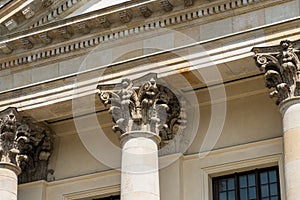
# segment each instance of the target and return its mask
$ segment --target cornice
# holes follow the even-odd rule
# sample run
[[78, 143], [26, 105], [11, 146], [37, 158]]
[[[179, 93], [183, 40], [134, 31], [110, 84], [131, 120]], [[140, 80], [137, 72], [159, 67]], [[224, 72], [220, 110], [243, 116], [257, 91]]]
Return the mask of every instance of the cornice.
[[244, 0], [222, 0], [209, 3], [203, 0], [195, 0], [191, 5], [191, 1], [175, 0], [148, 0], [140, 1], [135, 0], [100, 10], [78, 16], [58, 21], [9, 35], [0, 38], [0, 69], [10, 69], [30, 64], [30, 66], [41, 65], [54, 60], [65, 59], [88, 52], [96, 46], [110, 41], [117, 41], [121, 39], [140, 35], [162, 28], [178, 28], [193, 23], [205, 23], [216, 20], [280, 3], [285, 2], [290, 0], [259, 1], [255, 0], [246, 1]]
[[15, 0], [10, 2], [6, 5], [0, 10], [0, 22], [3, 26], [3, 31], [9, 34], [22, 30], [39, 26], [55, 21], [62, 18], [87, 1], [88, 0], [28, 0], [24, 1], [24, 0]]
[[18, 12], [20, 11], [30, 4], [33, 1], [25, 0], [27, 1], [21, 0], [16, 0], [14, 1], [8, 2], [2, 9], [1, 7], [0, 14], [0, 23], [2, 23], [11, 18]]
[[33, 19], [24, 22], [21, 27], [20, 27], [16, 30], [30, 29], [43, 25], [51, 23], [60, 19], [62, 19], [82, 5], [88, 1], [89, 0], [62, 0], [54, 1], [48, 0], [49, 4], [50, 5], [44, 5], [44, 7], [35, 15]]

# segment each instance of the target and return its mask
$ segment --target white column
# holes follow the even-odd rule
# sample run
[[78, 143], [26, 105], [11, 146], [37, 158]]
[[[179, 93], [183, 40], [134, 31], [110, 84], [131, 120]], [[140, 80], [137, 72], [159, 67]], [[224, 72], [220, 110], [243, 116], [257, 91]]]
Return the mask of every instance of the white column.
[[20, 172], [20, 168], [12, 164], [8, 163], [0, 163], [0, 200], [17, 200], [17, 195], [18, 179], [17, 177]]
[[287, 200], [299, 200], [300, 196], [300, 98], [293, 98], [283, 102], [280, 106], [280, 110], [283, 116], [283, 128], [284, 134], [283, 132], [284, 148], [284, 169], [285, 173], [286, 193]]
[[160, 200], [159, 185], [158, 160], [158, 144], [160, 140], [159, 136], [155, 135], [154, 133], [148, 132], [143, 132], [139, 131], [137, 132], [130, 132], [126, 133], [121, 136], [122, 147], [122, 163], [121, 186], [121, 200]]
[[168, 134], [163, 134], [162, 140], [171, 140], [176, 133], [177, 128], [182, 129], [186, 119], [184, 111], [181, 107], [177, 96], [171, 90], [164, 86], [156, 83], [157, 76], [154, 74], [150, 74], [133, 81], [127, 79], [123, 79], [120, 84], [114, 85], [98, 85], [100, 99], [106, 105], [111, 104], [109, 110], [113, 117], [114, 122], [113, 131], [121, 133], [122, 154], [121, 175], [121, 200], [160, 200], [159, 185], [158, 162], [158, 145], [162, 141], [159, 135], [162, 130]]

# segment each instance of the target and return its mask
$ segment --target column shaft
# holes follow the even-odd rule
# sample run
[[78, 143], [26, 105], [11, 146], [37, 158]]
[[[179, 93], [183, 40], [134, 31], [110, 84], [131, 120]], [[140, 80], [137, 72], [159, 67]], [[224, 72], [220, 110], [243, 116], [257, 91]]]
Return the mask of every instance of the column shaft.
[[158, 159], [158, 148], [156, 142], [149, 138], [143, 137], [139, 137], [137, 138], [132, 138], [127, 141], [123, 144], [122, 155], [121, 195], [121, 200], [160, 200], [159, 189]]
[[285, 173], [286, 193], [287, 200], [298, 200], [300, 196], [300, 153], [299, 149], [300, 143], [300, 103], [294, 104], [288, 106], [283, 113], [283, 121], [284, 135], [283, 133], [284, 141], [284, 169]]
[[20, 169], [12, 164], [6, 163], [0, 163], [0, 200], [17, 200], [17, 193], [18, 181], [17, 174], [19, 174], [20, 170]]

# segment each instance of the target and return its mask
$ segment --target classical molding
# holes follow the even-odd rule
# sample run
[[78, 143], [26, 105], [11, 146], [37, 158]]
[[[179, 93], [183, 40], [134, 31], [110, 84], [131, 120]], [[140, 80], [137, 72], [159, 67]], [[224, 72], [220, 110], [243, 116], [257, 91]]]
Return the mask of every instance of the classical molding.
[[109, 112], [111, 113], [115, 124], [113, 127], [113, 132], [119, 132], [123, 135], [127, 133], [140, 131], [149, 132], [160, 136], [161, 140], [161, 146], [163, 146], [173, 139], [178, 132], [182, 131], [186, 123], [186, 117], [182, 103], [174, 93], [168, 88], [157, 83], [157, 79], [155, 74], [150, 74], [134, 81], [127, 79], [123, 79], [121, 83], [116, 85], [98, 85], [100, 99], [106, 105], [110, 104]]
[[256, 47], [251, 50], [255, 53], [254, 58], [259, 69], [265, 73], [264, 75], [267, 89], [268, 88], [273, 90], [270, 93], [270, 97], [276, 98], [276, 104], [279, 105], [282, 101], [299, 96], [300, 96], [300, 63], [299, 59], [300, 53], [300, 40], [294, 42], [287, 40], [282, 40], [278, 46], [264, 47]]
[[[51, 22], [63, 17], [71, 11], [80, 6], [86, 0], [61, 0], [57, 1], [51, 0], [24, 0], [20, 1], [16, 1], [10, 2], [0, 12], [0, 23], [4, 25], [8, 32], [31, 28], [37, 27]], [[14, 22], [14, 24], [6, 22]]]
[[300, 96], [297, 97], [291, 98], [290, 98], [283, 101], [279, 104], [279, 110], [282, 115], [283, 117], [288, 109], [289, 108], [294, 105], [299, 105], [300, 103]]
[[47, 179], [48, 171], [48, 163], [52, 150], [52, 146], [53, 139], [50, 130], [44, 125], [39, 123], [35, 123], [31, 118], [21, 116], [15, 108], [8, 108], [0, 113], [0, 163], [9, 163], [14, 165], [20, 167], [22, 172], [19, 176], [19, 182], [22, 183], [34, 181], [38, 180]]
[[[239, 13], [242, 13], [257, 9], [261, 7], [265, 7], [284, 2], [279, 0], [271, 1], [264, 0], [258, 2], [254, 0], [250, 1], [233, 0], [225, 0], [204, 4], [194, 1], [195, 2], [187, 1], [155, 0], [136, 3], [138, 2], [132, 1], [124, 3], [111, 8], [92, 12], [47, 24], [42, 27], [37, 27], [9, 35], [0, 38], [0, 70], [15, 67], [22, 66], [27, 64], [44, 63], [46, 59], [61, 57], [67, 58], [77, 52], [82, 54], [83, 49], [87, 52], [97, 45], [110, 41], [119, 40], [130, 36], [142, 34], [160, 28], [165, 28], [173, 26], [181, 26], [193, 20], [201, 20], [197, 23], [205, 23], [219, 19], [210, 17], [216, 15], [222, 16], [222, 13], [226, 13], [226, 17]], [[84, 23], [86, 28], [73, 34], [62, 36], [59, 30], [71, 29], [69, 30], [78, 30], [79, 25]], [[22, 38], [28, 38], [32, 40], [33, 46], [30, 52], [25, 50], [21, 42]], [[41, 34], [48, 35], [47, 40], [39, 39]], [[170, 5], [174, 7], [173, 11], [165, 11], [171, 9]], [[140, 20], [141, 17], [148, 20]], [[134, 13], [133, 17], [130, 13]], [[235, 12], [230, 11], [235, 10]]]
[[[199, 67], [209, 67], [212, 63], [217, 64], [227, 63], [241, 59], [250, 58], [245, 62], [251, 64], [253, 43], [256, 46], [263, 46], [267, 43], [271, 44], [275, 44], [286, 38], [297, 38], [297, 35], [300, 34], [300, 29], [298, 26], [300, 19], [274, 25], [268, 25], [265, 27], [243, 33], [235, 34], [228, 37], [223, 37], [208, 41], [198, 42], [184, 48], [178, 47], [171, 52], [167, 51], [158, 52], [154, 54], [134, 58], [130, 61], [130, 65], [126, 62], [115, 62], [107, 66], [113, 68], [117, 66], [120, 70], [116, 73], [103, 74], [100, 79], [101, 82], [112, 82], [116, 83], [121, 82], [121, 78], [125, 76], [130, 78], [139, 77], [154, 71], [160, 74], [160, 78], [169, 75], [178, 74], [179, 71], [185, 71], [189, 69], [189, 65], [185, 65], [181, 62], [178, 63], [176, 59], [169, 59], [173, 54], [180, 55], [186, 59], [193, 58], [197, 58], [197, 63]], [[1, 93], [0, 110], [11, 106], [16, 107], [21, 111], [29, 110], [44, 107], [45, 105], [57, 103], [88, 95], [95, 95], [95, 87], [99, 82], [99, 77], [98, 73], [101, 73], [102, 65], [88, 72], [90, 76], [95, 78], [89, 80], [89, 84], [78, 82], [78, 77], [87, 72], [79, 72], [62, 77], [58, 77], [54, 80], [49, 81], [42, 83], [35, 83], [29, 86], [22, 86], [19, 91], [22, 93], [22, 98], [17, 95], [13, 88]], [[265, 92], [265, 89], [259, 87], [257, 91], [252, 90], [242, 94], [227, 98], [234, 99], [248, 95], [248, 92], [252, 95]], [[208, 54], [197, 54], [197, 51], [187, 51], [188, 48], [198, 47], [196, 46], [203, 46]], [[267, 42], [264, 35], [257, 37], [262, 32], [269, 32]], [[168, 59], [169, 66], [163, 62], [160, 62], [161, 58]], [[81, 87], [80, 92], [74, 94], [74, 88]], [[254, 72], [249, 75], [257, 75], [261, 73], [253, 68]], [[210, 105], [210, 101], [205, 101], [200, 105]], [[209, 55], [211, 62], [207, 64], [207, 55]], [[231, 41], [237, 41], [235, 45], [231, 45]], [[225, 81], [232, 81], [237, 79], [232, 79], [225, 79]], [[47, 94], [47, 102], [43, 99]], [[149, 57], [153, 61], [149, 64]], [[196, 87], [203, 87], [203, 84]], [[134, 70], [127, 71], [129, 68]], [[73, 85], [76, 81], [76, 87]], [[253, 66], [255, 64], [253, 58]], [[244, 74], [244, 77], [249, 74]], [[196, 52], [191, 54], [190, 52]]]

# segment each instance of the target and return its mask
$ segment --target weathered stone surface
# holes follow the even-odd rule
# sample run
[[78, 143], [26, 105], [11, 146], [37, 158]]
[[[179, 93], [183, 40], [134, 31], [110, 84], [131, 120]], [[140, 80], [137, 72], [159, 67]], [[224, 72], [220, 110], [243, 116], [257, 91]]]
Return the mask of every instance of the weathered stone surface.
[[38, 180], [47, 179], [48, 171], [48, 161], [52, 151], [52, 145], [53, 139], [50, 130], [44, 125], [39, 123], [35, 123], [31, 118], [27, 117], [23, 117], [17, 112], [16, 108], [8, 108], [0, 113], [0, 153], [1, 163], [9, 163], [14, 165], [20, 167], [22, 171], [19, 177], [19, 182], [22, 183], [34, 181]]
[[273, 89], [270, 93], [270, 97], [276, 98], [276, 104], [279, 104], [283, 101], [300, 95], [300, 72], [299, 49], [300, 41], [292, 42], [288, 40], [281, 41], [279, 46], [256, 48], [252, 50], [255, 54], [256, 63], [260, 70], [265, 73], [266, 88]]

